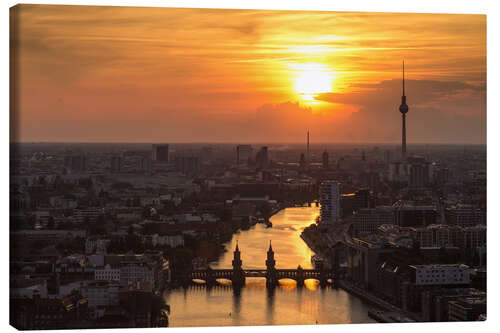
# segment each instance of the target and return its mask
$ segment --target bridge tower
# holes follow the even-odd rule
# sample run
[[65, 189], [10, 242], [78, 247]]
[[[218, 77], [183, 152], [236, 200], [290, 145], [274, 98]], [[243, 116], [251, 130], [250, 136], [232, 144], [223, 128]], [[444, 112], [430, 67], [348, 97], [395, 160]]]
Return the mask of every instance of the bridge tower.
[[233, 269], [232, 276], [231, 278], [233, 287], [240, 287], [244, 285], [245, 283], [245, 276], [242, 267], [241, 253], [238, 246], [238, 241], [237, 241], [235, 250], [233, 253], [233, 259], [232, 263]]
[[303, 269], [300, 264], [299, 266], [298, 264], [296, 276], [297, 287], [303, 287], [304, 285], [304, 274]]
[[269, 248], [267, 252], [266, 267], [267, 268], [266, 273], [266, 286], [269, 287], [274, 287], [278, 284], [277, 280], [276, 267], [275, 269], [276, 262], [274, 258], [274, 251], [273, 251], [271, 242], [270, 240]]

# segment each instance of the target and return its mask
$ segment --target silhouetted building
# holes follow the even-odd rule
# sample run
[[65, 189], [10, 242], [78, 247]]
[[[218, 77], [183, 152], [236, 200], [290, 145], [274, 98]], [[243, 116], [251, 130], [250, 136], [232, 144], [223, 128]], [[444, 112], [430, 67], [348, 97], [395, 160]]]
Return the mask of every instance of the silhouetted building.
[[120, 303], [124, 309], [126, 309], [128, 313], [129, 323], [130, 327], [143, 328], [152, 326], [152, 302], [153, 294], [150, 287], [144, 287], [137, 283], [136, 286], [129, 286], [127, 290], [120, 292]]
[[322, 155], [322, 165], [323, 169], [328, 169], [329, 167], [329, 155], [327, 151], [325, 150]]
[[462, 297], [456, 300], [448, 302], [448, 321], [475, 321], [480, 320], [480, 316], [486, 313], [486, 295], [482, 296], [476, 296]]
[[335, 224], [339, 222], [340, 214], [340, 183], [333, 181], [325, 181], [321, 183], [320, 188], [321, 215], [321, 223], [325, 225], [331, 225]]
[[242, 165], [240, 164], [246, 165], [252, 157], [253, 149], [251, 145], [238, 145], [236, 148], [236, 159], [237, 165]]
[[410, 202], [405, 202], [399, 201], [393, 205], [395, 212], [395, 224], [402, 227], [426, 226], [436, 223], [437, 213], [435, 206], [425, 206], [415, 205]]
[[200, 169], [200, 165], [198, 157], [194, 156], [177, 156], [175, 160], [176, 170], [181, 172], [186, 175], [194, 175], [198, 173]]
[[64, 162], [66, 169], [72, 173], [85, 173], [87, 170], [87, 159], [85, 154], [83, 153], [69, 153], [71, 154], [65, 156]]
[[209, 164], [213, 161], [214, 157], [213, 148], [209, 146], [204, 146], [206, 147], [202, 147], [201, 152], [201, 162], [204, 164]]
[[299, 163], [299, 167], [301, 171], [303, 171], [307, 168], [307, 164], [306, 159], [304, 153], [301, 153]]
[[111, 156], [110, 161], [110, 169], [112, 173], [117, 173], [121, 172], [122, 162], [122, 157], [120, 156], [114, 155], [116, 156]]
[[263, 146], [259, 151], [256, 156], [256, 165], [258, 169], [266, 169], [269, 165], [268, 147], [267, 146]]
[[390, 150], [386, 150], [384, 153], [384, 159], [385, 163], [391, 163], [392, 161], [392, 152]]
[[10, 321], [11, 325], [20, 330], [66, 329], [77, 328], [88, 328], [89, 324], [88, 305], [87, 300], [77, 293], [60, 298], [43, 298], [39, 295], [35, 295], [31, 298], [11, 298], [10, 303]]
[[408, 158], [409, 168], [409, 175], [408, 184], [410, 188], [423, 188], [429, 185], [430, 181], [431, 168], [430, 163], [426, 162], [423, 157], [413, 156], [415, 157]]
[[167, 144], [153, 144], [152, 148], [153, 150], [152, 152], [153, 160], [159, 162], [168, 162], [169, 160], [169, 145]]
[[445, 209], [445, 220], [447, 224], [451, 225], [455, 225], [464, 227], [468, 227], [477, 225], [482, 224], [486, 224], [486, 215], [484, 211], [478, 208], [474, 208], [473, 206], [469, 205], [458, 204], [458, 205], [450, 207]]
[[354, 230], [358, 233], [375, 233], [380, 226], [386, 224], [394, 224], [394, 210], [392, 206], [380, 206], [375, 208], [365, 208], [359, 210], [353, 214], [352, 221]]
[[151, 174], [152, 172], [152, 161], [150, 157], [148, 156], [141, 158], [139, 162], [139, 169], [146, 174]]
[[437, 169], [434, 174], [435, 181], [437, 185], [444, 185], [448, 183], [451, 179], [452, 176], [449, 168], [443, 168], [441, 167]]

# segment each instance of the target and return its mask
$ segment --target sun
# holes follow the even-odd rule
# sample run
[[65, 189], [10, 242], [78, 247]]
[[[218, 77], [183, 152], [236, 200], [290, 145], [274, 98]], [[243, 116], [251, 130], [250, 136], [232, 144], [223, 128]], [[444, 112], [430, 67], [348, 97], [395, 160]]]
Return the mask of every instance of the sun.
[[291, 66], [294, 72], [293, 84], [293, 88], [296, 94], [300, 96], [303, 101], [310, 102], [317, 102], [316, 98], [318, 94], [330, 92], [333, 90], [333, 85], [336, 74], [329, 66], [318, 63], [301, 63], [299, 64], [292, 64]]

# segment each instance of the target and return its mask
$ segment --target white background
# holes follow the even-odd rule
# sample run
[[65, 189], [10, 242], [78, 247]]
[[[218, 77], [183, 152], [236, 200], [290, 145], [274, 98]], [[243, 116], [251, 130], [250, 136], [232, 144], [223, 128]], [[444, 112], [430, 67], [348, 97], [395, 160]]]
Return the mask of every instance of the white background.
[[[364, 324], [301, 326], [234, 327], [200, 328], [168, 328], [176, 332], [197, 333], [202, 332], [206, 333], [225, 332], [250, 333], [256, 330], [270, 332], [294, 332], [314, 330], [319, 333], [334, 332], [365, 332], [369, 330], [374, 333], [403, 331], [409, 333], [427, 331], [471, 332], [478, 330], [499, 331], [500, 323], [498, 307], [500, 299], [498, 291], [498, 248], [497, 239], [500, 214], [496, 208], [500, 186], [498, 149], [494, 149], [500, 142], [499, 126], [500, 122], [498, 96], [499, 92], [498, 65], [500, 58], [499, 50], [500, 16], [498, 2], [493, 1], [423, 0], [408, 1], [370, 0], [329, 1], [311, 0], [304, 1], [292, 0], [235, 0], [231, 1], [217, 0], [129, 1], [114, 1], [110, 0], [94, 1], [44, 1], [28, 0], [28, 3], [58, 4], [141, 6], [173, 7], [214, 8], [265, 9], [288, 9], [346, 11], [441, 13], [487, 14], [488, 66], [487, 86], [488, 96], [487, 132], [488, 136], [488, 238], [489, 242], [488, 253], [488, 319], [486, 323], [437, 323], [397, 324]], [[0, 265], [2, 269], [0, 291], [1, 318], [0, 325], [7, 331], [15, 331], [9, 324], [9, 314], [8, 310], [9, 288], [8, 258], [9, 248], [8, 228], [9, 224], [9, 95], [9, 8], [17, 3], [13, 1], [6, 1], [3, 5], [2, 18], [2, 64], [1, 81], [2, 107], [0, 126], [1, 172], [0, 176], [1, 210], [1, 234], [2, 260]], [[135, 329], [128, 332], [154, 332], [146, 329]], [[81, 330], [77, 332], [90, 332], [87, 330]]]

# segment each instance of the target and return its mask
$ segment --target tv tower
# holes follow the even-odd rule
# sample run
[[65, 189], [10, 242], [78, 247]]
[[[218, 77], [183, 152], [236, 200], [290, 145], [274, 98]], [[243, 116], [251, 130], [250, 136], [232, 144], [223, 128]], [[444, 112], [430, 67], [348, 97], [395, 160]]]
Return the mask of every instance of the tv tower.
[[404, 61], [403, 59], [402, 76], [402, 97], [401, 104], [399, 108], [400, 113], [401, 111], [402, 117], [402, 160], [405, 161], [406, 159], [406, 114], [409, 110], [409, 108], [407, 104], [406, 103], [405, 88], [404, 69]]

